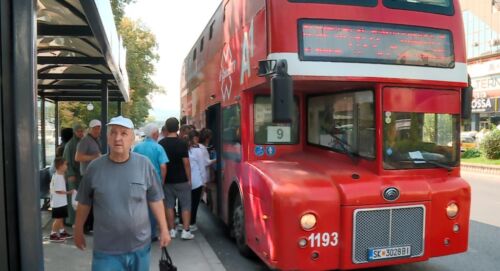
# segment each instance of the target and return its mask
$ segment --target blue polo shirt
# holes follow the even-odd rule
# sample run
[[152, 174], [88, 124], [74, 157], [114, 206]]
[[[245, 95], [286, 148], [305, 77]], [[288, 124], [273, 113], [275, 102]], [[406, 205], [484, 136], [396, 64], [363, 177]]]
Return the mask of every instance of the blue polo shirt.
[[160, 166], [169, 162], [168, 156], [162, 146], [152, 139], [147, 136], [144, 141], [136, 145], [133, 150], [135, 152], [143, 155], [149, 158], [155, 169], [161, 182], [164, 182], [161, 179], [161, 173]]

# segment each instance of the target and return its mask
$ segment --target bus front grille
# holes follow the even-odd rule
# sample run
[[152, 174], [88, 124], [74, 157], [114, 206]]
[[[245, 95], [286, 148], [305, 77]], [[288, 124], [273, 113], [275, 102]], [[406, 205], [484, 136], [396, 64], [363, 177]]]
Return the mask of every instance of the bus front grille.
[[384, 208], [356, 209], [354, 213], [353, 246], [353, 263], [365, 263], [369, 261], [368, 256], [369, 249], [403, 246], [411, 246], [411, 253], [410, 257], [418, 257], [424, 254], [425, 209], [422, 204], [414, 206], [403, 206]]

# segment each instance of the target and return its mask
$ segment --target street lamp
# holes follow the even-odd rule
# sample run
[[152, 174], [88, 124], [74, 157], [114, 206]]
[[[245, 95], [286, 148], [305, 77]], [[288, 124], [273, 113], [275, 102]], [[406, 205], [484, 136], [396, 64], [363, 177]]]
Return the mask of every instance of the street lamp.
[[92, 103], [88, 103], [87, 108], [88, 111], [92, 111], [94, 109], [94, 105]]

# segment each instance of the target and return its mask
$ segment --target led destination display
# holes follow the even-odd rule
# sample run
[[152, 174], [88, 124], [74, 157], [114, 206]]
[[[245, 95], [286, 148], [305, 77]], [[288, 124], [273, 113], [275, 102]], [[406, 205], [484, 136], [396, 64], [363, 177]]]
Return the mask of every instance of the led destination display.
[[452, 68], [454, 64], [454, 58], [451, 35], [449, 31], [419, 27], [347, 21], [324, 21], [302, 20], [299, 27], [301, 60], [326, 61], [353, 62], [410, 65]]

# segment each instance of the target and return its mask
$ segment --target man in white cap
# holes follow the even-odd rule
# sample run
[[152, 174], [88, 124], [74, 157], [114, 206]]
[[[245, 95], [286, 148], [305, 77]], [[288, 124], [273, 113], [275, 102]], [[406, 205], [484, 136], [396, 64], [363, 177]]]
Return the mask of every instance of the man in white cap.
[[151, 243], [150, 224], [148, 214], [148, 205], [158, 222], [160, 230], [160, 246], [167, 246], [170, 241], [163, 205], [163, 192], [159, 183], [158, 176], [153, 166], [147, 157], [130, 151], [134, 141], [134, 125], [130, 119], [120, 116], [111, 119], [108, 124], [107, 139], [109, 147], [109, 153], [93, 161], [88, 167], [80, 187], [77, 198], [79, 203], [77, 213], [74, 237], [76, 246], [80, 249], [85, 249], [86, 244], [83, 232], [83, 223], [90, 210], [90, 206], [93, 205], [95, 218], [94, 239], [92, 270], [149, 270]]
[[[157, 143], [159, 135], [159, 129], [157, 125], [150, 123], [143, 128], [145, 139], [134, 147], [133, 151], [137, 153], [141, 154], [149, 158], [155, 169], [158, 175], [159, 179], [158, 179], [160, 187], [163, 187], [163, 179], [164, 181], [166, 176], [167, 170], [167, 164], [169, 161], [166, 153], [162, 146]], [[159, 240], [156, 231], [156, 221], [150, 212], [151, 232], [151, 237], [153, 241]]]
[[86, 169], [91, 161], [101, 156], [101, 143], [99, 138], [101, 131], [101, 123], [98, 119], [94, 119], [90, 121], [87, 135], [81, 139], [77, 146], [77, 150], [75, 156], [75, 161], [80, 162], [80, 172], [82, 176], [85, 175]]
[[[85, 176], [87, 168], [91, 161], [101, 156], [101, 143], [99, 138], [101, 131], [101, 123], [98, 119], [94, 119], [90, 121], [87, 135], [81, 139], [77, 146], [77, 149], [75, 155], [75, 161], [80, 163], [80, 172], [81, 176]], [[85, 224], [85, 232], [88, 233], [93, 230], [93, 214], [92, 209]]]

